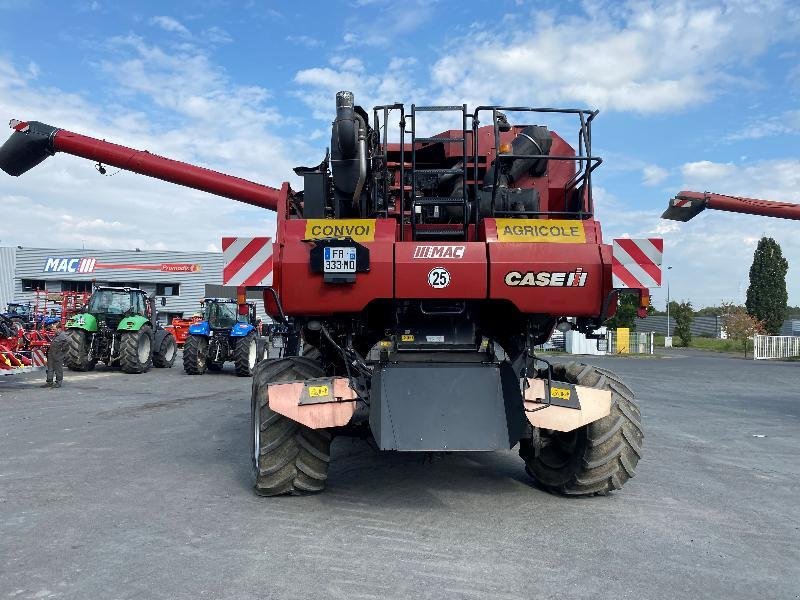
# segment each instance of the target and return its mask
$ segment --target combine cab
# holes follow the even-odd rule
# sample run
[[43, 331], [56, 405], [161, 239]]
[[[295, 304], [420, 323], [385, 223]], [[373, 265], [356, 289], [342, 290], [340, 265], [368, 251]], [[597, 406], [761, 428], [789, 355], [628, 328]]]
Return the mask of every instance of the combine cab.
[[192, 375], [204, 374], [206, 370], [221, 371], [225, 362], [234, 362], [236, 374], [240, 376], [251, 376], [256, 365], [264, 356], [264, 344], [258, 333], [255, 307], [253, 303], [239, 304], [236, 299], [206, 298], [203, 302], [203, 320], [189, 326], [188, 332], [183, 351], [183, 362], [185, 373]]
[[98, 287], [91, 295], [85, 312], [74, 315], [65, 324], [69, 337], [69, 349], [65, 361], [66, 367], [76, 371], [92, 370], [99, 361], [110, 367], [119, 367], [124, 373], [144, 373], [154, 365], [158, 367], [172, 367], [177, 351], [174, 337], [160, 326], [154, 329], [152, 318], [155, 309], [148, 301], [144, 291], [130, 288]]
[[[266, 311], [302, 344], [289, 343], [284, 357], [255, 365], [252, 398], [252, 461], [256, 493], [269, 496], [319, 491], [325, 486], [333, 436], [371, 437], [379, 449], [411, 452], [500, 450], [517, 446], [527, 471], [544, 489], [571, 495], [603, 494], [619, 488], [634, 475], [644, 441], [640, 412], [630, 389], [612, 372], [585, 364], [553, 364], [533, 353], [554, 331], [576, 329], [590, 336], [616, 309], [619, 293], [635, 294], [643, 315], [650, 299], [646, 285], [614, 286], [618, 259], [594, 217], [592, 173], [602, 160], [592, 154], [591, 124], [598, 112], [585, 110], [482, 106], [470, 112], [466, 106], [379, 105], [370, 112], [355, 104], [352, 92], [338, 93], [329, 154], [319, 165], [294, 170], [304, 179], [304, 191], [270, 187], [34, 122], [12, 121], [13, 135], [0, 150], [0, 169], [19, 176], [58, 150], [277, 211], [277, 230], [270, 262], [274, 283], [264, 294]], [[628, 255], [627, 272], [645, 274], [658, 284], [660, 272], [646, 245]], [[550, 117], [575, 118], [576, 145], [539, 123]], [[439, 123], [447, 114], [456, 118], [453, 128], [431, 136], [424, 122]], [[304, 355], [290, 355], [300, 346]]]

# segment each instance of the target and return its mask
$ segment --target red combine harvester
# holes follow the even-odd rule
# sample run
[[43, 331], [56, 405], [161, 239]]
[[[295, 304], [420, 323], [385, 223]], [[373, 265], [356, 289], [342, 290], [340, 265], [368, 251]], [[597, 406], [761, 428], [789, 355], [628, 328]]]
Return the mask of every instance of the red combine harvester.
[[[379, 449], [405, 451], [488, 451], [518, 446], [528, 472], [546, 489], [563, 494], [594, 495], [618, 489], [634, 475], [644, 441], [640, 413], [631, 390], [612, 372], [585, 364], [552, 364], [534, 354], [534, 347], [546, 341], [556, 327], [591, 335], [615, 310], [620, 292], [637, 294], [642, 314], [650, 301], [646, 286], [631, 286], [631, 273], [643, 272], [660, 282], [660, 240], [629, 250], [627, 263], [618, 259], [593, 216], [592, 173], [602, 160], [591, 153], [591, 126], [596, 110], [482, 106], [469, 113], [466, 106], [377, 106], [369, 115], [347, 91], [337, 95], [330, 154], [317, 166], [294, 169], [304, 180], [303, 192], [273, 188], [34, 122], [12, 121], [13, 134], [0, 150], [0, 168], [16, 177], [59, 151], [277, 211], [277, 231], [272, 255], [274, 283], [264, 294], [266, 311], [288, 330], [287, 348], [303, 347], [302, 355], [262, 362], [255, 370], [252, 392], [252, 459], [256, 491], [264, 496], [319, 491], [325, 486], [333, 436], [372, 437]], [[508, 115], [541, 118], [554, 113], [574, 117], [578, 123], [577, 150], [543, 125], [512, 125]], [[456, 128], [430, 137], [423, 132], [425, 118], [441, 118], [446, 112], [459, 118]], [[614, 287], [619, 266], [626, 267], [628, 288]], [[389, 119], [399, 118], [398, 142], [389, 141]]]
[[668, 208], [662, 215], [663, 219], [685, 222], [696, 216], [705, 209], [709, 209], [794, 220], [800, 220], [800, 205], [783, 202], [734, 196], [705, 192], [682, 191], [670, 200]]

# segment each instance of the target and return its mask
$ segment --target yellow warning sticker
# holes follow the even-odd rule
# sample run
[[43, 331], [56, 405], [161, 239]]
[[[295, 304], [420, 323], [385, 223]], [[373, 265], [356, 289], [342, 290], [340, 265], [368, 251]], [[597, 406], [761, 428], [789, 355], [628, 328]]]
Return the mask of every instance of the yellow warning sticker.
[[402, 334], [401, 337], [401, 341], [404, 342], [413, 342], [415, 338], [414, 339], [414, 335], [408, 334]]
[[359, 242], [369, 242], [374, 241], [375, 235], [376, 219], [309, 219], [306, 222], [305, 239], [350, 238]]
[[309, 397], [322, 397], [329, 396], [330, 394], [329, 386], [325, 385], [321, 385], [317, 386], [308, 386]]
[[585, 243], [586, 239], [583, 221], [577, 220], [564, 220], [560, 219], [538, 220], [531, 220], [499, 218], [495, 219], [497, 230], [497, 240], [504, 242], [538, 242], [561, 243]]
[[551, 387], [551, 397], [567, 401], [571, 400], [570, 399], [571, 393], [571, 389], [559, 388]]

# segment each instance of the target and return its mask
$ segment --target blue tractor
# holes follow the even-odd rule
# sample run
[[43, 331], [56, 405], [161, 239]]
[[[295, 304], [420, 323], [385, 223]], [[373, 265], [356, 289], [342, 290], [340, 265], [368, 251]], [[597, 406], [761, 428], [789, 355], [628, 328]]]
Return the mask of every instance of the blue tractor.
[[60, 322], [60, 315], [53, 311], [49, 314], [40, 314], [35, 312], [30, 302], [25, 303], [16, 301], [7, 303], [7, 311], [1, 314], [12, 322], [15, 328], [21, 328], [27, 330], [52, 324], [56, 324]]
[[254, 303], [239, 304], [236, 299], [220, 298], [205, 298], [203, 302], [203, 320], [190, 326], [183, 350], [183, 362], [185, 373], [192, 375], [200, 375], [208, 370], [221, 371], [225, 362], [233, 361], [237, 376], [251, 376], [255, 367], [264, 357], [266, 346], [259, 333], [259, 327]]

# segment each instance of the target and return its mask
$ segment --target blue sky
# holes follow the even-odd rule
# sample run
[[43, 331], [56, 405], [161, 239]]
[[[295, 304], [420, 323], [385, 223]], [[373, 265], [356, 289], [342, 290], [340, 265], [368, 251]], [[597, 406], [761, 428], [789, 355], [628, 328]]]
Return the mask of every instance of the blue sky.
[[[34, 119], [277, 185], [290, 176], [293, 165], [316, 164], [325, 152], [335, 91], [350, 88], [364, 105], [389, 102], [552, 105], [601, 108], [594, 131], [594, 148], [605, 160], [595, 178], [598, 213], [607, 238], [664, 236], [673, 297], [691, 299], [697, 306], [743, 300], [754, 243], [763, 233], [777, 238], [790, 262], [790, 302], [800, 305], [800, 230], [794, 222], [709, 212], [681, 226], [657, 219], [670, 196], [684, 188], [800, 202], [800, 5], [792, 0], [705, 2], [413, 2], [400, 3], [371, 0], [332, 2], [137, 2], [0, 0], [0, 121], [10, 118]], [[270, 213], [125, 173], [101, 178], [86, 161], [61, 155], [21, 179], [0, 178], [0, 201], [10, 216], [0, 223], [0, 244], [195, 249], [218, 248], [221, 235], [269, 234], [275, 223]], [[664, 292], [653, 293], [658, 305]]]

